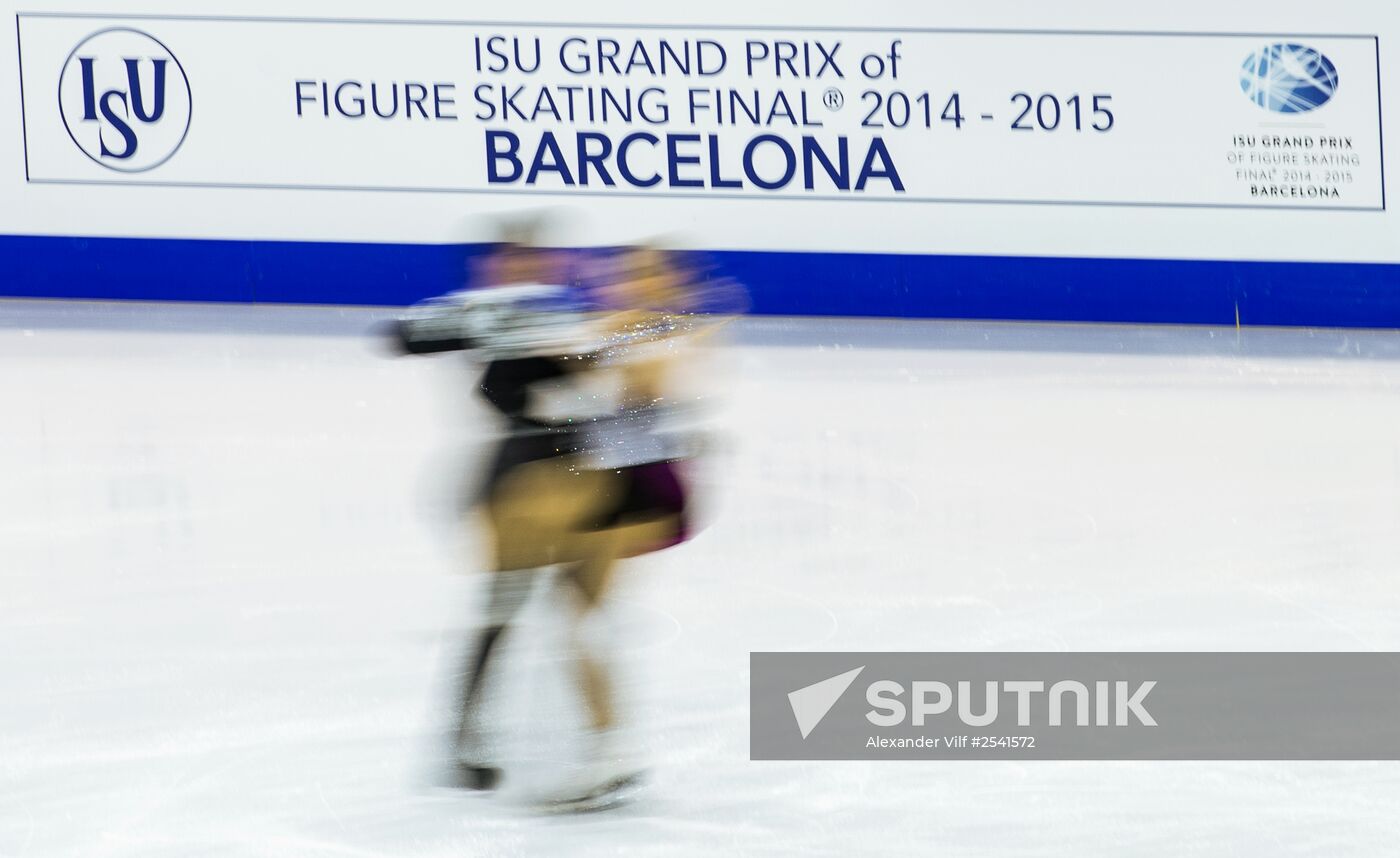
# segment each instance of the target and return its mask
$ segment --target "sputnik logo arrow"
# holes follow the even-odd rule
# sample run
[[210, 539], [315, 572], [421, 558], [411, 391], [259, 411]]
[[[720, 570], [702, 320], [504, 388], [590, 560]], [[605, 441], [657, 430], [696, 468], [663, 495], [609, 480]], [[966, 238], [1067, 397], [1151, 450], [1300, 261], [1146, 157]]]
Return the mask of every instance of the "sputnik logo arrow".
[[805, 740], [824, 718], [866, 666], [862, 666], [855, 669], [805, 687], [789, 693], [788, 698], [802, 737]]

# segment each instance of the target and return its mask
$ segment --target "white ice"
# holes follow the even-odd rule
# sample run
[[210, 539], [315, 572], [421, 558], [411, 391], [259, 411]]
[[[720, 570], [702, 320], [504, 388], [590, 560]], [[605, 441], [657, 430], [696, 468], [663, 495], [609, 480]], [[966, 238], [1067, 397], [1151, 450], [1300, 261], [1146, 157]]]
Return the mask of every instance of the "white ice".
[[[432, 786], [448, 677], [473, 620], [472, 546], [452, 512], [485, 417], [468, 399], [469, 376], [457, 358], [389, 360], [365, 333], [384, 311], [0, 301], [0, 856], [485, 856], [504, 855], [1375, 856], [1400, 855], [1400, 763], [769, 763], [748, 761], [747, 654], [764, 650], [1400, 650], [1400, 334], [935, 323], [751, 320], [737, 326], [714, 371], [727, 392], [711, 526], [695, 541], [635, 566], [609, 609], [622, 637], [637, 734], [655, 766], [652, 785], [630, 809], [584, 817], [539, 817], [517, 800], [456, 793]], [[531, 678], [501, 685], [517, 781], [548, 776], [550, 758], [566, 754], [572, 717], [544, 593], [506, 655]]]

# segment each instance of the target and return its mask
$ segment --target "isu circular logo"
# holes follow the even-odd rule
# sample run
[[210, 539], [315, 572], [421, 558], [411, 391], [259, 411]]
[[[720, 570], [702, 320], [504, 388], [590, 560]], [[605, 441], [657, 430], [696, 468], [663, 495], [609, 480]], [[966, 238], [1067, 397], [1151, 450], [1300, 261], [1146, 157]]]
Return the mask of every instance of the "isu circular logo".
[[1315, 49], [1297, 44], [1275, 44], [1250, 55], [1245, 61], [1241, 74], [1241, 85], [1246, 95], [1257, 105], [1272, 112], [1287, 114], [1307, 113], [1320, 107], [1332, 99], [1339, 85], [1338, 69], [1330, 59]]
[[189, 130], [192, 108], [189, 81], [178, 59], [163, 43], [146, 33], [130, 28], [110, 28], [93, 33], [77, 46], [66, 60], [59, 82], [60, 115], [74, 143], [91, 159], [106, 168], [129, 173], [149, 171], [168, 161], [181, 146]]

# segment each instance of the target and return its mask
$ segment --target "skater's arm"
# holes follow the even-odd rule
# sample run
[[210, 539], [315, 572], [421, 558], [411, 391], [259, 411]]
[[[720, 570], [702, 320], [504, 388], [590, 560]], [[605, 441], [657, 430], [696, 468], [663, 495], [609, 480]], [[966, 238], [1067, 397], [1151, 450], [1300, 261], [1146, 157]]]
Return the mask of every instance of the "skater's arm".
[[495, 360], [489, 365], [481, 381], [479, 390], [484, 399], [501, 413], [512, 420], [532, 424], [543, 424], [527, 415], [530, 404], [530, 386], [538, 382], [555, 379], [568, 374], [562, 360], [544, 357]]
[[477, 347], [476, 343], [462, 332], [461, 325], [452, 320], [428, 318], [400, 318], [391, 323], [388, 333], [391, 342], [399, 354], [409, 355], [437, 354], [452, 351], [469, 350]]

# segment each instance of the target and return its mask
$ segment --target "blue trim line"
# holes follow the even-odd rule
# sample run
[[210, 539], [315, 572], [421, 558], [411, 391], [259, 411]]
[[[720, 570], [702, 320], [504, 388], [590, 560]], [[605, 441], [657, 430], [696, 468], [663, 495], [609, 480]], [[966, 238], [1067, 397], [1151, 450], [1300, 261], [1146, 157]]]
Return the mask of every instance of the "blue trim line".
[[[1235, 325], [1236, 316], [1246, 325], [1400, 328], [1400, 264], [1325, 263], [919, 255], [751, 251], [717, 251], [703, 255], [717, 272], [747, 285], [755, 314]], [[484, 251], [481, 245], [371, 244], [356, 243], [0, 236], [0, 296], [21, 297], [370, 305], [403, 305], [458, 287], [470, 260]]]

